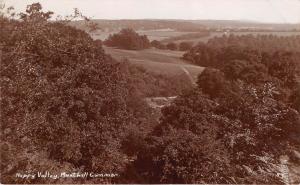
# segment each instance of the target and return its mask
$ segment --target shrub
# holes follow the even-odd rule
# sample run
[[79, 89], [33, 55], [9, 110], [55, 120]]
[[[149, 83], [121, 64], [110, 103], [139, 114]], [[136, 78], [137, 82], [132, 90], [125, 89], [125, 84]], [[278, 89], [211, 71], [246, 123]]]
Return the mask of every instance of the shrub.
[[[28, 6], [26, 13], [21, 14], [22, 21], [10, 20], [4, 17], [0, 18], [1, 24], [5, 34], [0, 36], [3, 47], [0, 78], [1, 88], [1, 129], [5, 131], [5, 135], [1, 135], [1, 142], [6, 142], [16, 150], [8, 150], [10, 156], [16, 155], [16, 158], [20, 158], [28, 148], [17, 143], [25, 143], [33, 146], [32, 155], [41, 156], [38, 154], [46, 151], [47, 159], [70, 164], [75, 170], [74, 166], [87, 170], [121, 173], [126, 164], [126, 156], [121, 150], [121, 143], [126, 131], [125, 127], [136, 122], [127, 106], [128, 91], [126, 74], [121, 70], [120, 65], [107, 56], [101, 46], [86, 33], [59, 22], [53, 22], [47, 21], [51, 13], [43, 13], [39, 3]], [[7, 177], [9, 183], [17, 183], [10, 176], [15, 170], [24, 171], [33, 168], [28, 158], [21, 157], [24, 161], [23, 165], [13, 162], [2, 164], [6, 170], [3, 176]]]

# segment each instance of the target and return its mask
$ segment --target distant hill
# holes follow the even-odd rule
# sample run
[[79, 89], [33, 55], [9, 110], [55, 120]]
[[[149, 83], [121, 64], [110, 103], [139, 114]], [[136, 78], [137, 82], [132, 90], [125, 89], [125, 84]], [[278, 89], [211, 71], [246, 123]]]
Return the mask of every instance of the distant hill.
[[[206, 30], [215, 31], [223, 31], [226, 29], [230, 29], [240, 31], [240, 30], [253, 31], [300, 31], [300, 24], [275, 24], [263, 23], [247, 21], [225, 20], [158, 20], [154, 19], [128, 20], [114, 20], [94, 19], [93, 22], [98, 24], [99, 28], [103, 31], [108, 32], [118, 31], [124, 28], [131, 28], [135, 30], [169, 30], [190, 32], [208, 31]], [[69, 24], [80, 29], [86, 30], [86, 26], [84, 21], [74, 21]]]
[[188, 22], [194, 23], [203, 26], [211, 28], [219, 28], [221, 29], [228, 28], [243, 29], [241, 28], [247, 29], [245, 28], [251, 29], [270, 30], [279, 31], [277, 30], [286, 31], [291, 31], [296, 30], [300, 31], [300, 24], [282, 24], [268, 23], [264, 23], [249, 21], [228, 20], [185, 20]]
[[[131, 28], [135, 30], [162, 30], [166, 29], [169, 30], [184, 31], [188, 31], [195, 32], [203, 30], [207, 28], [203, 26], [202, 25], [191, 22], [186, 21], [168, 20], [115, 20], [105, 20], [95, 19], [97, 20], [93, 20], [93, 22], [98, 24], [102, 31], [110, 32], [113, 31], [118, 31], [124, 28]], [[70, 24], [80, 29], [84, 29], [85, 25], [84, 21], [74, 21]]]

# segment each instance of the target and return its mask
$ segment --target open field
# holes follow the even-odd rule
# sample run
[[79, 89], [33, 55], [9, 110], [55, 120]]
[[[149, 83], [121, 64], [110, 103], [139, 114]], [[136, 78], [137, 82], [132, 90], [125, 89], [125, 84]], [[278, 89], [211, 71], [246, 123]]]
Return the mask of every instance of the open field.
[[205, 68], [190, 64], [179, 58], [183, 55], [183, 52], [177, 51], [162, 50], [154, 49], [149, 49], [138, 51], [129, 50], [125, 50], [107, 47], [104, 47], [105, 51], [113, 57], [120, 61], [124, 61], [124, 59], [128, 59], [131, 63], [137, 65], [142, 66], [148, 70], [160, 74], [164, 74], [170, 76], [175, 76], [183, 73], [187, 75], [188, 77], [194, 84], [197, 79], [197, 77]]
[[155, 40], [161, 41], [167, 39], [172, 38], [170, 37], [175, 37], [187, 34], [193, 33], [195, 32], [185, 32], [181, 31], [165, 30], [148, 30], [150, 31], [146, 30], [148, 31], [138, 31], [136, 32], [140, 34], [141, 35], [147, 35], [147, 36], [150, 41]]

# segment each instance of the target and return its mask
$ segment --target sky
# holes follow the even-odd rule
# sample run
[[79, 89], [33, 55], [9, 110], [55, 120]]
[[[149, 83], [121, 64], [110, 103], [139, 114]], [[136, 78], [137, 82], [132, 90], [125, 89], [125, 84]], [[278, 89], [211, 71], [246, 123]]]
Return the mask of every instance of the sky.
[[40, 2], [45, 10], [50, 10], [62, 16], [71, 14], [74, 8], [77, 8], [86, 16], [97, 19], [179, 19], [200, 20], [204, 19], [215, 20], [241, 20], [261, 22], [272, 23], [300, 23], [300, 0], [0, 0], [6, 4], [6, 6], [14, 6], [17, 12], [20, 11], [24, 11], [27, 5], [36, 2]]

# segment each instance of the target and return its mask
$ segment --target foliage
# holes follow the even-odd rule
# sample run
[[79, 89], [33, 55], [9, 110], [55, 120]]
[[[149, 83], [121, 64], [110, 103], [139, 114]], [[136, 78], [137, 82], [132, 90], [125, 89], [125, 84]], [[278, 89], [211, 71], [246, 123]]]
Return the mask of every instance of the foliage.
[[122, 29], [119, 33], [111, 35], [104, 41], [104, 44], [111, 47], [117, 47], [123, 49], [134, 50], [138, 50], [145, 49], [150, 47], [150, 42], [145, 34], [141, 36], [139, 35], [132, 29]]
[[179, 44], [179, 48], [177, 48], [181, 51], [186, 51], [191, 49], [193, 45], [193, 43], [191, 42], [182, 42]]
[[159, 41], [155, 40], [154, 40], [152, 41], [151, 42], [151, 46], [156, 48], [159, 49], [166, 49], [166, 46]]
[[[142, 174], [146, 181], [156, 183], [160, 182], [167, 183], [282, 183], [275, 166], [279, 163], [279, 156], [288, 152], [291, 146], [298, 148], [299, 140], [295, 136], [300, 134], [299, 125], [300, 115], [290, 104], [297, 101], [296, 89], [293, 96], [289, 96], [295, 87], [298, 73], [294, 55], [287, 52], [263, 53], [238, 46], [224, 48], [215, 52], [209, 47], [199, 44], [187, 54], [193, 53], [192, 59], [200, 60], [199, 55], [205, 56], [208, 52], [212, 58], [207, 57], [207, 63], [217, 61], [222, 58], [224, 62], [218, 64], [218, 69], [208, 67], [199, 75], [197, 83], [198, 87], [180, 96], [169, 106], [163, 109], [163, 115], [160, 122], [146, 140], [148, 145], [139, 154], [136, 162], [138, 173]], [[222, 171], [217, 171], [216, 166], [221, 167]], [[216, 159], [222, 160], [210, 160], [211, 155]], [[207, 165], [201, 158], [208, 160]], [[147, 164], [142, 168], [142, 162]], [[200, 140], [205, 142], [196, 143]], [[212, 175], [213, 171], [216, 176]], [[187, 142], [188, 138], [192, 138]]]
[[177, 44], [173, 42], [171, 42], [167, 44], [166, 47], [167, 49], [172, 50], [177, 50], [178, 48]]
[[291, 97], [291, 101], [294, 103], [292, 104], [295, 109], [299, 111], [297, 112], [300, 112], [300, 85], [298, 84], [299, 85], [295, 88], [293, 93]]
[[279, 50], [297, 52], [300, 50], [300, 35], [284, 36], [286, 37], [269, 34], [261, 35], [262, 34], [254, 35], [250, 34], [246, 35], [239, 35], [231, 34], [229, 35], [224, 35], [221, 37], [215, 37], [209, 40], [207, 44], [208, 45], [214, 47], [220, 47], [218, 48], [226, 47], [234, 45], [243, 48], [247, 47], [252, 49], [256, 49], [262, 51], [270, 52], [274, 52]]
[[[2, 174], [6, 182], [17, 183], [16, 178], [10, 178], [16, 170], [43, 169], [48, 165], [54, 165], [59, 169], [59, 164], [63, 164], [71, 171], [79, 167], [84, 170], [111, 173], [122, 173], [128, 161], [127, 156], [122, 150], [122, 141], [126, 135], [126, 131], [138, 122], [139, 116], [133, 117], [134, 105], [130, 105], [129, 101], [132, 97], [127, 86], [127, 75], [121, 65], [107, 56], [98, 41], [93, 41], [91, 37], [83, 31], [77, 30], [61, 22], [53, 22], [47, 21], [52, 13], [44, 13], [39, 3], [28, 6], [26, 13], [21, 14], [22, 21], [18, 21], [1, 17], [2, 33], [0, 39], [2, 47], [1, 78], [1, 129], [6, 133], [1, 136], [1, 143], [12, 148], [4, 157], [13, 156], [22, 160], [22, 164], [11, 159], [1, 164], [1, 169], [5, 169]], [[26, 154], [31, 144], [34, 148], [28, 153], [37, 157], [36, 162], [41, 160], [39, 156], [45, 156], [45, 164], [32, 164]], [[142, 109], [140, 114], [144, 114]], [[45, 151], [45, 155], [40, 154]]]
[[[242, 43], [247, 41], [242, 40], [239, 43], [237, 39], [234, 45], [223, 47], [219, 46], [216, 41], [206, 44], [201, 43], [191, 49], [191, 50], [184, 54], [183, 58], [197, 65], [216, 68], [223, 71], [226, 77], [232, 80], [238, 79], [254, 85], [262, 84], [268, 82], [274, 83], [277, 87], [282, 100], [286, 102], [290, 101], [290, 97], [297, 83], [300, 73], [300, 62], [299, 64], [300, 54], [297, 52], [280, 50], [274, 51], [271, 49], [260, 50], [256, 49], [251, 49], [251, 45], [245, 47]], [[251, 41], [256, 42], [255, 38], [249, 36]], [[269, 37], [260, 37], [256, 39], [266, 39]], [[292, 38], [286, 37], [287, 41]], [[239, 39], [233, 36], [231, 38]], [[267, 48], [268, 41], [265, 46]], [[214, 42], [215, 46], [211, 45]], [[239, 38], [243, 39], [244, 37]]]
[[207, 182], [216, 183], [226, 183], [231, 182], [225, 178], [228, 171], [229, 163], [228, 156], [224, 152], [224, 148], [221, 144], [216, 142], [208, 144], [208, 140], [214, 140], [214, 136], [209, 133], [205, 133], [201, 136], [194, 134], [190, 131], [182, 130], [177, 130], [172, 132], [164, 134], [163, 137], [153, 137], [149, 138], [147, 147], [139, 153], [139, 157], [135, 164], [138, 174], [144, 178], [142, 182], [155, 183], [203, 183]]
[[[292, 49], [298, 47], [298, 37], [293, 37], [296, 41], [274, 37], [232, 36], [212, 39], [208, 44], [198, 44], [185, 54], [184, 58], [195, 64], [209, 66], [198, 76], [197, 87], [189, 89], [190, 85], [180, 76], [169, 78], [126, 63], [118, 63], [109, 56], [105, 54], [100, 40], [95, 41], [86, 33], [67, 25], [65, 21], [49, 22], [52, 12], [43, 12], [40, 4], [36, 3], [27, 7], [27, 12], [20, 14], [21, 21], [1, 14], [0, 19], [1, 33], [0, 37], [1, 53], [0, 89], [1, 121], [1, 165], [1, 182], [10, 183], [50, 183], [42, 180], [22, 180], [14, 178], [16, 172], [52, 169], [53, 172], [68, 171], [94, 171], [108, 173], [117, 173], [122, 176], [109, 182], [162, 183], [283, 183], [276, 175], [276, 167], [280, 155], [290, 153], [289, 148], [300, 148], [299, 138], [300, 130], [298, 68], [299, 54]], [[140, 36], [131, 29], [124, 29], [118, 34], [113, 35], [104, 43], [110, 45], [117, 40], [120, 48], [141, 49], [151, 47], [146, 36]], [[173, 96], [179, 95], [171, 105], [162, 109], [162, 117], [157, 122], [158, 113], [151, 109], [143, 99], [150, 96]], [[51, 183], [108, 183], [104, 179], [85, 180], [51, 181]], [[176, 43], [169, 43], [167, 47], [171, 49], [177, 49]], [[161, 47], [159, 41], [150, 43], [155, 47]]]
[[184, 59], [198, 65], [206, 67], [208, 66], [218, 68], [222, 68], [228, 62], [232, 60], [244, 60], [257, 62], [267, 60], [275, 60], [279, 57], [283, 59], [286, 58], [299, 64], [299, 60], [300, 56], [299, 52], [300, 42], [299, 36], [290, 36], [282, 37], [271, 35], [256, 35], [258, 36], [248, 35], [241, 36], [235, 35], [231, 35], [229, 36], [215, 37], [211, 39], [206, 43], [200, 43], [184, 54], [183, 59]]

